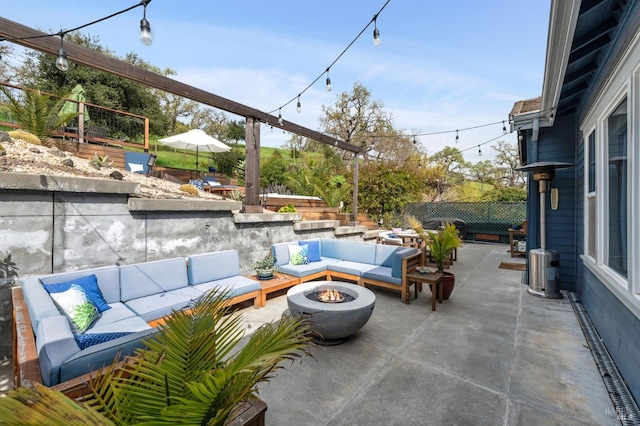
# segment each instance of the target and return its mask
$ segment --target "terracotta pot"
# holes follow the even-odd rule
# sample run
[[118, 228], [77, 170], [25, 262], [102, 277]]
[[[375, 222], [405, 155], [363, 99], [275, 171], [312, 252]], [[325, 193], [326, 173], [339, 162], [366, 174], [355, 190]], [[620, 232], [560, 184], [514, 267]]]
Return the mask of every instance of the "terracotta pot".
[[442, 284], [443, 290], [443, 300], [447, 300], [451, 294], [453, 290], [455, 283], [455, 276], [453, 273], [449, 272], [443, 272]]

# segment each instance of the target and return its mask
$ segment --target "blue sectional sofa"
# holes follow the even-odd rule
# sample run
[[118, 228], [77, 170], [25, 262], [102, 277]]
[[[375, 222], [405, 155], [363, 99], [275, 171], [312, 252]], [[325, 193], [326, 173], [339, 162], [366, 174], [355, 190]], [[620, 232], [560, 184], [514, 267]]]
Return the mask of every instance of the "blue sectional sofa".
[[[318, 279], [332, 280], [337, 279], [355, 281], [362, 286], [372, 285], [400, 291], [402, 301], [408, 301], [409, 284], [406, 279], [407, 270], [420, 264], [421, 260], [421, 252], [415, 248], [329, 239], [317, 239], [275, 244], [271, 246], [272, 253], [281, 272], [300, 278], [300, 282]], [[300, 262], [300, 249], [295, 246], [302, 247], [306, 246], [306, 253]]]
[[[52, 386], [100, 368], [113, 362], [119, 352], [121, 357], [132, 354], [135, 349], [142, 346], [141, 339], [155, 331], [155, 325], [173, 311], [187, 308], [206, 292], [215, 288], [227, 290], [231, 304], [253, 299], [255, 308], [259, 306], [261, 283], [240, 275], [239, 258], [236, 250], [218, 252], [121, 266], [112, 266], [26, 278], [22, 280], [22, 286], [13, 290], [19, 290], [26, 306], [32, 330], [19, 330], [14, 321], [14, 331], [22, 341], [26, 337], [20, 333], [33, 333], [42, 384]], [[90, 299], [97, 311], [102, 310], [86, 330], [78, 330], [76, 322], [63, 313], [59, 295], [75, 286], [83, 287], [80, 294]], [[14, 363], [24, 364], [35, 361], [22, 359], [28, 351], [14, 347]], [[14, 310], [17, 302], [14, 294]]]

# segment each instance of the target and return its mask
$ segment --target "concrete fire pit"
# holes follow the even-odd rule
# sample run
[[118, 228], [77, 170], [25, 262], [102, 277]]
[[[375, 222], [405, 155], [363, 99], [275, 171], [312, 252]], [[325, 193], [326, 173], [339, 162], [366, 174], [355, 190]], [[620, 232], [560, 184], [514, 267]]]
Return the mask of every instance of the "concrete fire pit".
[[[371, 316], [375, 305], [375, 294], [364, 287], [349, 283], [337, 281], [313, 281], [294, 286], [287, 293], [287, 301], [289, 309], [289, 314], [295, 317], [309, 319], [311, 328], [315, 332], [320, 336], [316, 341], [321, 344], [330, 345], [342, 343], [364, 326]], [[324, 302], [316, 300], [319, 293], [327, 290], [336, 291], [345, 296], [345, 300], [341, 302]]]

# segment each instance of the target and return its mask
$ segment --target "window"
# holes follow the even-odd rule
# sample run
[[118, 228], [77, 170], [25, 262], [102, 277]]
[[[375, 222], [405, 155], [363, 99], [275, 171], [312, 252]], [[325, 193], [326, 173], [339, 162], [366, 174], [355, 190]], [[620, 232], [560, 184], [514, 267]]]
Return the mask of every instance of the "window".
[[607, 128], [608, 172], [607, 178], [608, 182], [608, 204], [607, 208], [608, 220], [608, 249], [607, 264], [614, 270], [623, 276], [627, 278], [627, 247], [628, 243], [627, 202], [628, 193], [627, 182], [627, 102], [626, 97], [607, 118]]
[[593, 258], [596, 258], [596, 225], [597, 221], [596, 214], [596, 163], [595, 130], [589, 134], [587, 142], [587, 149], [585, 161], [588, 165], [587, 184], [587, 196], [587, 208], [586, 215], [587, 219], [586, 236], [587, 254]]

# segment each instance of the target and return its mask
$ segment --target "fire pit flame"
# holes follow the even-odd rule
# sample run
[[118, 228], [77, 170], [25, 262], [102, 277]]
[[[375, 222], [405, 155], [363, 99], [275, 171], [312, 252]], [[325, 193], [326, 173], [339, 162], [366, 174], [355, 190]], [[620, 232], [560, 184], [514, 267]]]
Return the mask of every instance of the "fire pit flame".
[[336, 290], [329, 289], [321, 292], [318, 296], [318, 300], [325, 303], [339, 303], [343, 302], [345, 298], [343, 294]]

